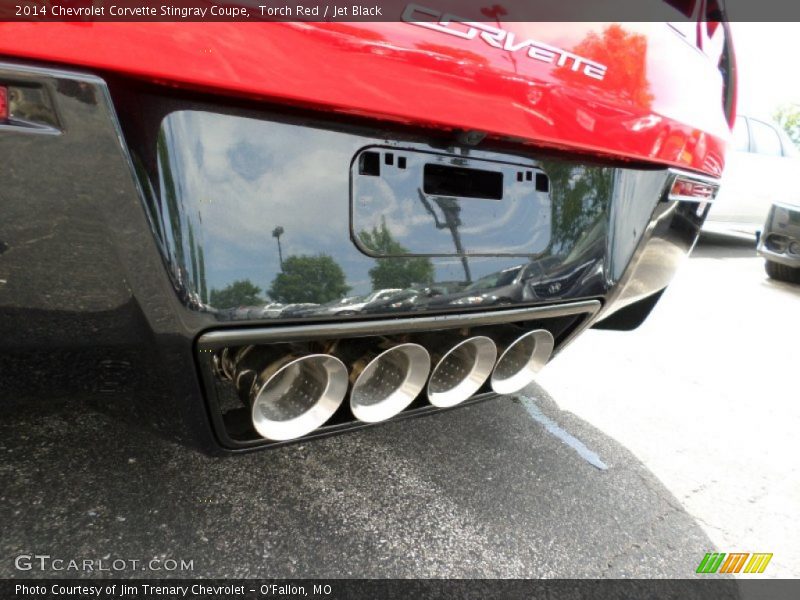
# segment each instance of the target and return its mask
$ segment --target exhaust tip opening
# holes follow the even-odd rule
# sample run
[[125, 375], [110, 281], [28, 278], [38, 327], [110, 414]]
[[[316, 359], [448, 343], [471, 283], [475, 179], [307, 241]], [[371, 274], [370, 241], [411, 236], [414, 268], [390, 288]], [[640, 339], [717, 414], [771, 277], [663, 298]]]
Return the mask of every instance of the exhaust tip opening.
[[525, 334], [513, 341], [500, 357], [491, 376], [491, 387], [497, 394], [509, 394], [519, 391], [533, 381], [537, 372], [548, 362], [554, 347], [554, 339], [551, 333], [545, 330], [536, 330]]
[[344, 399], [348, 386], [348, 372], [341, 360], [329, 355], [313, 354], [294, 359], [273, 372], [273, 367], [268, 367], [262, 371], [255, 383], [251, 415], [254, 428], [264, 438], [275, 441], [291, 440], [306, 435], [325, 423], [336, 411]]
[[458, 343], [446, 353], [434, 368], [427, 388], [428, 398], [431, 404], [437, 407], [443, 408], [455, 406], [472, 396], [483, 384], [491, 374], [497, 357], [497, 349], [495, 344], [490, 338], [483, 336], [476, 336]]
[[350, 407], [354, 416], [361, 421], [370, 423], [386, 420], [401, 412], [416, 398], [424, 386], [430, 371], [430, 355], [420, 344], [404, 343], [384, 351], [367, 364], [354, 383], [350, 398]]
[[226, 346], [222, 351], [214, 355], [213, 360], [213, 366], [216, 373], [221, 379], [233, 380], [235, 375], [235, 365], [234, 358], [232, 355], [233, 351]]

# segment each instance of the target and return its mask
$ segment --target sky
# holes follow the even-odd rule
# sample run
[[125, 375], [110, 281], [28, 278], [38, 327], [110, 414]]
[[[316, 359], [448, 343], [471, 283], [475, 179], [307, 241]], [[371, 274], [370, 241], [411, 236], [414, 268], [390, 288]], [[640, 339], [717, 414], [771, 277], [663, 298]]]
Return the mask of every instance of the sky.
[[793, 103], [800, 105], [800, 70], [795, 67], [795, 60], [800, 47], [800, 23], [755, 23], [733, 22], [731, 26], [739, 76], [738, 113], [753, 116], [770, 117], [776, 107], [782, 104]]

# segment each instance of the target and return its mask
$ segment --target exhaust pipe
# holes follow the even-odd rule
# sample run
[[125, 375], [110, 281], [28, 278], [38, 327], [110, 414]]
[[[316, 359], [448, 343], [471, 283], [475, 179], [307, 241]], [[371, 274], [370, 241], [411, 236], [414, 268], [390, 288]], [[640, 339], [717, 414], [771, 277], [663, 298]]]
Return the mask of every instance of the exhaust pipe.
[[354, 416], [361, 421], [371, 423], [382, 421], [390, 418], [401, 412], [419, 395], [424, 386], [430, 371], [430, 355], [422, 346], [412, 343], [400, 343], [381, 352], [369, 352], [354, 362], [351, 374], [352, 387], [350, 397], [350, 407]]
[[225, 347], [219, 352], [214, 354], [212, 361], [212, 367], [214, 372], [220, 379], [227, 380], [233, 380], [235, 364], [234, 361], [235, 352], [231, 348]]
[[550, 332], [542, 329], [529, 332], [515, 338], [506, 334], [501, 334], [498, 346], [501, 351], [500, 357], [491, 376], [491, 387], [497, 394], [509, 394], [519, 391], [533, 381], [537, 372], [548, 362], [554, 348], [554, 338]]
[[238, 350], [229, 363], [221, 359], [221, 370], [230, 372], [230, 363], [234, 364], [232, 379], [242, 400], [251, 407], [252, 424], [258, 433], [266, 439], [276, 441], [290, 440], [306, 435], [325, 423], [338, 409], [347, 393], [348, 377], [346, 366], [338, 358], [325, 354], [305, 354], [297, 352], [280, 352], [272, 348], [248, 346]]
[[442, 334], [435, 337], [430, 335], [431, 343], [426, 345], [433, 348], [432, 355], [435, 366], [432, 371], [427, 387], [428, 399], [432, 405], [443, 408], [457, 405], [470, 397], [481, 387], [491, 374], [497, 357], [497, 349], [495, 344], [490, 338], [483, 336], [476, 336], [465, 339], [461, 336]]

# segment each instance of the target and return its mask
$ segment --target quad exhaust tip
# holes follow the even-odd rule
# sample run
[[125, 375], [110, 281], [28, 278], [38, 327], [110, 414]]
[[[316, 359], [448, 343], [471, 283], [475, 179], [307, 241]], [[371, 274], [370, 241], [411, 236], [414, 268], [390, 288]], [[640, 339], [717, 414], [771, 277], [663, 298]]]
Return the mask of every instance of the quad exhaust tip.
[[[439, 334], [418, 339], [426, 346], [415, 343], [393, 343], [386, 338], [374, 349], [354, 360], [356, 347], [337, 350], [336, 345], [321, 347], [318, 352], [306, 353], [308, 348], [295, 346], [285, 350], [261, 346], [226, 348], [214, 357], [214, 370], [220, 378], [232, 381], [242, 399], [250, 408], [253, 427], [260, 436], [270, 441], [286, 441], [305, 436], [325, 424], [341, 406], [348, 394], [351, 413], [359, 421], [373, 423], [390, 419], [408, 407], [427, 386], [427, 398], [433, 406], [443, 408], [452, 407], [470, 398], [489, 380], [492, 390], [501, 395], [519, 391], [533, 381], [537, 372], [549, 361], [554, 348], [554, 337], [546, 330], [531, 331], [519, 336], [506, 330], [465, 338], [465, 334]], [[432, 348], [430, 355], [425, 346]]]
[[545, 330], [534, 330], [523, 335], [512, 341], [503, 351], [491, 376], [491, 387], [497, 394], [509, 394], [517, 392], [532, 382], [536, 374], [548, 361], [552, 354], [554, 346], [554, 339], [551, 333]]
[[259, 435], [269, 440], [282, 441], [294, 439], [310, 433], [325, 423], [336, 411], [344, 400], [349, 385], [347, 369], [340, 359], [320, 353], [300, 356], [290, 355], [273, 362], [259, 372], [250, 388], [251, 415], [253, 425]]
[[497, 357], [497, 347], [491, 339], [485, 336], [474, 336], [459, 342], [444, 354], [433, 369], [427, 388], [428, 402], [437, 407], [444, 408], [454, 406], [469, 398], [481, 387], [491, 374]]
[[354, 381], [350, 396], [350, 408], [353, 415], [360, 421], [372, 423], [386, 420], [398, 414], [404, 409], [417, 397], [424, 387], [430, 371], [430, 356], [427, 350], [418, 344], [410, 343], [403, 343], [392, 347], [374, 356], [370, 355], [361, 359], [354, 367], [353, 372]]

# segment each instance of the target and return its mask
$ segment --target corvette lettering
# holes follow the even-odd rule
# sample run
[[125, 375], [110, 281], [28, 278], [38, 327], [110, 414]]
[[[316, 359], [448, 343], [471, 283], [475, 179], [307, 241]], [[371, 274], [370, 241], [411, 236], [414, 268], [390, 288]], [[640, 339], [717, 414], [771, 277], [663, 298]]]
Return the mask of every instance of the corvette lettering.
[[581, 72], [586, 76], [599, 80], [603, 79], [607, 70], [607, 66], [565, 50], [531, 39], [517, 40], [514, 33], [483, 23], [470, 21], [451, 14], [409, 3], [401, 17], [404, 22], [464, 39], [473, 39], [478, 38], [492, 47], [513, 53], [527, 48], [527, 55], [532, 59], [560, 67], [566, 67], [575, 72]]

